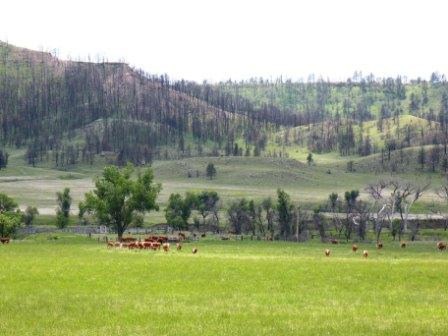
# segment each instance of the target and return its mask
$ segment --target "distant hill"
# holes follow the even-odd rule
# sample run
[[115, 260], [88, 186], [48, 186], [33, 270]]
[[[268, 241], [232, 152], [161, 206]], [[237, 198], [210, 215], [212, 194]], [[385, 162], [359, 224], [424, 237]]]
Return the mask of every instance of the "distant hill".
[[[131, 67], [127, 63], [89, 62], [61, 60], [48, 53], [21, 48], [0, 42], [0, 140], [3, 148], [10, 151], [14, 148], [25, 149], [24, 160], [31, 165], [47, 164], [59, 168], [80, 163], [92, 163], [100, 157], [118, 165], [130, 161], [139, 164], [161, 159], [175, 159], [199, 156], [253, 156], [288, 157], [304, 161], [309, 151], [326, 160], [342, 158], [377, 156], [392, 158], [391, 152], [404, 153], [406, 148], [443, 148], [437, 162], [438, 169], [446, 157], [448, 114], [448, 86], [444, 76], [434, 73], [430, 81], [416, 80], [406, 81], [399, 77], [382, 79], [358, 74], [346, 81], [334, 83], [317, 79], [307, 83], [280, 79], [273, 81], [254, 79], [242, 82], [198, 83], [183, 80], [173, 81], [166, 75], [152, 75]], [[428, 152], [424, 161], [433, 154]]]

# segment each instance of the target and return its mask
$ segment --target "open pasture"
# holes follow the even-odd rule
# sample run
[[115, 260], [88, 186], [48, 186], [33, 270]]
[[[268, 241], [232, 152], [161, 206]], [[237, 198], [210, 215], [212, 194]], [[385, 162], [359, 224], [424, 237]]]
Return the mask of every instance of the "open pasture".
[[[0, 288], [2, 295], [0, 307], [0, 335], [284, 335], [442, 335], [448, 328], [448, 253], [437, 251], [434, 241], [409, 243], [405, 249], [400, 248], [399, 243], [386, 241], [382, 250], [377, 250], [374, 244], [358, 244], [358, 252], [352, 252], [351, 244], [323, 244], [319, 242], [297, 243], [252, 241], [229, 241], [203, 240], [192, 243], [185, 243], [181, 251], [171, 248], [170, 252], [120, 249], [108, 249], [105, 244], [77, 236], [63, 235], [55, 240], [43, 235], [0, 246], [2, 269], [0, 273]], [[326, 248], [331, 250], [330, 258], [323, 255]], [[369, 250], [369, 258], [362, 257], [363, 250]], [[193, 246], [198, 248], [197, 255], [192, 253]]]

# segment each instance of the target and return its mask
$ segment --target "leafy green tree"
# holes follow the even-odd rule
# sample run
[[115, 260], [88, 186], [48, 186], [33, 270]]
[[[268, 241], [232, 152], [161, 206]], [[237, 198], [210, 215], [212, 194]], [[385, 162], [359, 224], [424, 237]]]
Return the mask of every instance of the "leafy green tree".
[[291, 233], [291, 225], [293, 205], [291, 203], [289, 195], [282, 189], [277, 189], [277, 207], [279, 227], [280, 231], [280, 235], [286, 240]]
[[124, 232], [131, 223], [134, 217], [138, 213], [143, 213], [159, 209], [156, 200], [158, 195], [161, 190], [161, 185], [153, 183], [153, 173], [151, 169], [147, 169], [143, 173], [139, 173], [136, 179], [131, 178], [134, 169], [132, 165], [128, 164], [125, 168], [121, 169], [114, 166], [105, 166], [102, 176], [95, 180], [95, 189], [85, 195], [85, 201], [80, 204], [80, 209], [85, 213], [91, 213], [102, 223], [115, 229], [118, 235], [118, 239], [121, 240]]
[[8, 215], [4, 213], [0, 213], [0, 237], [10, 237], [16, 230], [20, 223], [19, 217], [13, 214]]
[[208, 163], [208, 164], [206, 168], [206, 175], [211, 181], [217, 174], [217, 172], [215, 167], [213, 163]]
[[357, 190], [353, 190], [351, 191], [346, 191], [344, 195], [344, 196], [346, 203], [346, 219], [343, 225], [344, 229], [344, 234], [347, 241], [351, 238], [353, 230], [353, 222], [351, 218], [352, 214], [353, 213], [356, 206], [357, 199], [359, 195], [359, 191]]
[[213, 191], [203, 191], [196, 195], [195, 202], [195, 209], [201, 214], [203, 225], [207, 217], [211, 214], [215, 215], [215, 219], [218, 223], [218, 218], [219, 204], [220, 198], [217, 192]]
[[4, 193], [0, 193], [0, 213], [13, 212], [17, 207], [18, 206], [14, 199], [13, 199]]
[[58, 207], [56, 211], [56, 224], [59, 228], [63, 228], [67, 226], [68, 224], [72, 199], [69, 188], [63, 188], [65, 189], [61, 192], [57, 192], [57, 201]]
[[275, 208], [273, 203], [272, 198], [268, 197], [269, 198], [264, 199], [261, 204], [262, 208], [265, 212], [266, 219], [267, 223], [267, 230], [270, 234], [270, 237], [273, 238], [274, 236], [275, 226], [274, 228], [276, 213]]
[[39, 214], [38, 210], [36, 207], [28, 206], [27, 207], [23, 215], [23, 222], [28, 226], [32, 225], [32, 224], [34, 220], [35, 216]]
[[196, 202], [196, 195], [192, 193], [187, 193], [184, 199], [180, 194], [176, 193], [177, 194], [171, 194], [168, 201], [168, 204], [165, 210], [165, 217], [168, 224], [179, 230], [188, 229], [188, 220], [191, 214], [193, 206]]
[[234, 200], [230, 205], [227, 210], [228, 221], [229, 221], [231, 232], [237, 234], [246, 233], [250, 225], [251, 220], [249, 210], [249, 202], [244, 198], [238, 200]]

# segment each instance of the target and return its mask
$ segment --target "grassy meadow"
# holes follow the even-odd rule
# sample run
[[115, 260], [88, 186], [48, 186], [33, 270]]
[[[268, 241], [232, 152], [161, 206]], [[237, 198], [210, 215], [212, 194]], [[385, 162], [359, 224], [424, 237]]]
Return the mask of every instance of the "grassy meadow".
[[[376, 250], [372, 244], [361, 244], [357, 253], [352, 252], [349, 244], [328, 245], [315, 241], [299, 243], [252, 241], [220, 241], [207, 238], [198, 242], [186, 243], [181, 251], [133, 251], [107, 248], [96, 240], [78, 236], [62, 235], [56, 241], [42, 235], [0, 246], [2, 269], [0, 276], [0, 289], [2, 296], [0, 307], [0, 335], [298, 335], [442, 335], [448, 329], [448, 253], [436, 251], [434, 242], [415, 242], [402, 249], [394, 242], [387, 241], [383, 250]], [[326, 247], [332, 250], [331, 257], [325, 257], [323, 251]], [[363, 248], [371, 253], [367, 259], [361, 256]], [[198, 255], [191, 254], [192, 245], [198, 247]]]
[[[275, 198], [277, 187], [286, 190], [293, 200], [305, 209], [310, 209], [325, 202], [332, 191], [342, 194], [347, 190], [360, 189], [362, 199], [369, 198], [363, 191], [367, 184], [382, 178], [392, 177], [389, 173], [382, 173], [361, 169], [351, 172], [346, 172], [346, 161], [352, 158], [340, 158], [334, 161], [335, 153], [314, 155], [314, 164], [308, 165], [304, 160], [258, 157], [205, 157], [166, 161], [157, 161], [152, 165], [156, 182], [162, 183], [163, 188], [158, 200], [163, 210], [170, 193], [182, 193], [189, 191], [214, 190], [219, 193], [224, 206], [232, 199], [244, 197], [258, 201], [270, 196]], [[22, 152], [16, 151], [11, 153], [10, 162], [7, 168], [0, 171], [0, 190], [14, 198], [22, 208], [30, 205], [38, 207], [41, 215], [54, 215], [56, 204], [55, 193], [69, 186], [73, 200], [73, 210], [77, 213], [77, 203], [83, 199], [85, 193], [93, 189], [93, 179], [101, 173], [106, 162], [99, 160], [92, 166], [79, 164], [60, 171], [44, 164], [34, 167], [25, 164]], [[435, 188], [444, 178], [438, 173], [403, 173], [393, 175], [412, 181], [430, 181]], [[434, 191], [430, 189], [411, 211], [421, 213], [430, 212], [429, 208], [435, 204], [444, 208]], [[213, 162], [217, 170], [217, 177], [211, 181], [205, 177], [205, 168], [208, 162]], [[159, 223], [164, 221], [163, 211], [151, 213], [145, 220], [149, 223]], [[372, 167], [374, 156], [358, 159], [360, 167]]]

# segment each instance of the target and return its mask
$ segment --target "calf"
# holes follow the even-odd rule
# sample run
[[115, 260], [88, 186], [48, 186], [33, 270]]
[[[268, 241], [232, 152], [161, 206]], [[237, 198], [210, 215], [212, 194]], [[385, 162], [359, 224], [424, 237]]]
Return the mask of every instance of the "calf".
[[182, 249], [182, 244], [180, 243], [176, 243], [176, 248], [178, 251]]
[[337, 244], [340, 242], [336, 239], [330, 239], [330, 243], [333, 244]]
[[170, 244], [168, 243], [163, 243], [162, 246], [164, 251], [167, 252], [168, 252], [170, 248]]
[[377, 244], [377, 249], [382, 249], [383, 247], [383, 243], [379, 242]]
[[401, 246], [400, 244], [401, 248], [406, 248], [406, 242], [401, 242]]
[[365, 250], [363, 251], [363, 255], [366, 259], [367, 258], [369, 254], [368, 251], [369, 250]]
[[196, 247], [192, 249], [192, 253], [195, 254], [199, 251], [198, 250]]
[[441, 251], [448, 249], [447, 248], [447, 244], [448, 243], [444, 242], [441, 241], [437, 243], [437, 248]]
[[357, 252], [358, 248], [359, 247], [355, 244], [352, 245], [352, 250], [353, 252]]
[[329, 257], [331, 252], [330, 249], [326, 249], [324, 250], [325, 256]]
[[111, 248], [115, 247], [115, 243], [112, 241], [108, 241], [107, 244], [107, 248]]

